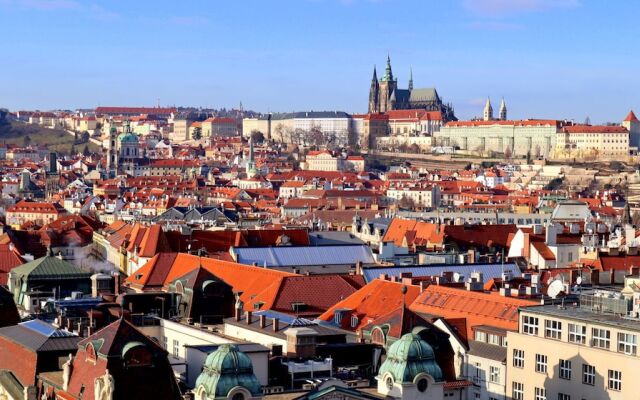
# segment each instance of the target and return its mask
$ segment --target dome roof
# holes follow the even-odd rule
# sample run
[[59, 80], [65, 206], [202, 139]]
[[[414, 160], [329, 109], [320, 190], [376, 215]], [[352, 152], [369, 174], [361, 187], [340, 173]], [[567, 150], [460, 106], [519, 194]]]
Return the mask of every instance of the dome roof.
[[207, 356], [202, 372], [196, 380], [196, 388], [203, 387], [207, 394], [207, 398], [226, 398], [231, 390], [237, 387], [241, 387], [249, 391], [252, 395], [257, 396], [261, 395], [261, 386], [253, 372], [253, 367], [250, 358], [245, 354], [239, 351], [237, 346], [229, 344], [223, 344], [215, 351]]
[[139, 140], [137, 135], [134, 134], [130, 132], [124, 132], [119, 135], [118, 134], [117, 140], [122, 143], [128, 142], [131, 143], [138, 143]]
[[409, 333], [404, 335], [390, 346], [387, 354], [387, 358], [380, 368], [379, 375], [381, 378], [387, 372], [391, 374], [396, 382], [408, 383], [413, 382], [416, 376], [421, 373], [426, 373], [430, 375], [437, 381], [443, 381], [443, 374], [441, 369], [435, 360], [435, 355], [431, 346], [416, 333]]

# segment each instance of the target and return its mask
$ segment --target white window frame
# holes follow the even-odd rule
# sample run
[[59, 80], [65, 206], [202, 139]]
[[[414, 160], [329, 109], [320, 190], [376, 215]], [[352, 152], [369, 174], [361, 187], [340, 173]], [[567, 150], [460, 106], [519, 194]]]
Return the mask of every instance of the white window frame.
[[586, 325], [584, 325], [569, 323], [568, 332], [569, 332], [568, 337], [568, 341], [572, 343], [581, 344], [586, 344], [586, 336], [587, 338], [586, 329]]
[[582, 367], [582, 383], [585, 384], [589, 385], [594, 386], [595, 384], [596, 371], [595, 366], [587, 364], [583, 364]]
[[524, 384], [520, 382], [517, 382], [513, 381], [512, 384], [512, 399], [515, 400], [524, 400]]
[[618, 332], [617, 339], [618, 337], [618, 352], [630, 355], [636, 355], [637, 351], [637, 336], [634, 334], [623, 332]]
[[524, 350], [518, 349], [513, 349], [513, 367], [518, 368], [524, 368], [525, 358], [525, 354]]
[[547, 400], [546, 393], [546, 389], [544, 388], [539, 387], [535, 387], [534, 395], [534, 399], [537, 400]]
[[572, 375], [572, 363], [570, 360], [566, 360], [560, 359], [559, 362], [559, 377], [562, 379], [570, 380]]
[[551, 339], [560, 340], [562, 335], [562, 321], [546, 319], [545, 322], [545, 337]]
[[522, 319], [522, 327], [523, 325], [522, 332], [525, 334], [538, 336], [538, 327], [539, 319], [540, 318], [526, 315], [524, 315]]
[[535, 366], [535, 370], [536, 372], [546, 374], [548, 369], [547, 367], [548, 365], [548, 357], [545, 355], [536, 353]]
[[608, 370], [608, 383], [607, 385], [608, 389], [617, 391], [621, 391], [622, 387], [622, 373], [621, 371], [613, 370]]
[[604, 349], [610, 349], [611, 335], [611, 331], [607, 329], [594, 327], [592, 329], [592, 347]]
[[500, 382], [500, 368], [495, 366], [490, 366], [490, 370], [489, 379], [490, 382], [499, 384]]
[[173, 345], [173, 355], [175, 358], [179, 358], [179, 353], [180, 345], [178, 340], [175, 339], [174, 338], [172, 343]]
[[558, 393], [558, 400], [571, 400], [571, 396], [567, 394], [562, 393]]

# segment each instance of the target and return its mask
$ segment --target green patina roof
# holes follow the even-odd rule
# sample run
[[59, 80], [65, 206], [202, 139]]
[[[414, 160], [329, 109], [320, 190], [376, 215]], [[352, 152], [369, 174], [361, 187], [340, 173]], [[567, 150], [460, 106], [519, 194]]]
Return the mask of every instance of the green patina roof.
[[434, 352], [431, 346], [418, 335], [414, 333], [409, 333], [404, 335], [390, 346], [388, 351], [386, 360], [382, 365], [379, 372], [380, 377], [384, 376], [387, 372], [391, 374], [396, 382], [408, 383], [412, 382], [417, 375], [421, 373], [426, 373], [430, 375], [437, 381], [443, 381], [443, 374], [441, 369], [435, 360]]
[[119, 135], [118, 134], [117, 140], [120, 142], [137, 142], [139, 141], [138, 136], [130, 132], [124, 132]]
[[261, 396], [261, 386], [253, 372], [253, 368], [250, 358], [246, 355], [238, 350], [238, 346], [227, 344], [223, 344], [215, 351], [207, 356], [202, 372], [198, 377], [196, 381], [196, 388], [203, 386], [207, 394], [207, 399], [222, 398], [226, 398], [230, 391], [234, 388], [239, 386], [245, 388], [254, 396]]
[[85, 271], [79, 267], [70, 263], [53, 256], [45, 256], [22, 265], [13, 269], [10, 271], [18, 276], [25, 276], [31, 279], [37, 279], [41, 280], [48, 279], [66, 279], [89, 278], [91, 273]]

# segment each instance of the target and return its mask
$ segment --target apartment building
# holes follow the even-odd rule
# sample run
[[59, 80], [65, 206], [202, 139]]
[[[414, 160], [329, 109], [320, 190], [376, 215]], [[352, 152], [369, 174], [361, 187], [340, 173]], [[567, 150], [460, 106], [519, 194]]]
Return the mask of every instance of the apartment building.
[[640, 381], [635, 377], [640, 365], [637, 348], [640, 331], [640, 321], [637, 317], [637, 304], [640, 294], [635, 288], [636, 279], [621, 292], [598, 290], [581, 294], [579, 305], [575, 303], [559, 305], [542, 305], [519, 310], [519, 331], [507, 333], [507, 381], [507, 392], [513, 400], [598, 400], [602, 399], [617, 400], [637, 398], [640, 388]]

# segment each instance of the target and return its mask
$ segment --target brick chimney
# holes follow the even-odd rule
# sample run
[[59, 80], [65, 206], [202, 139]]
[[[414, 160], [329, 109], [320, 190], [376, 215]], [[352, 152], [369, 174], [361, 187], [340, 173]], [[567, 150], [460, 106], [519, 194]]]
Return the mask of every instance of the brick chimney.
[[247, 325], [250, 325], [252, 322], [252, 313], [251, 311], [247, 311], [246, 314], [246, 321]]
[[242, 317], [242, 310], [240, 308], [236, 307], [235, 310], [235, 321], [240, 321]]
[[273, 331], [276, 332], [279, 330], [279, 318], [273, 318]]
[[263, 329], [266, 327], [266, 316], [264, 315], [259, 315], [259, 320], [260, 328]]

